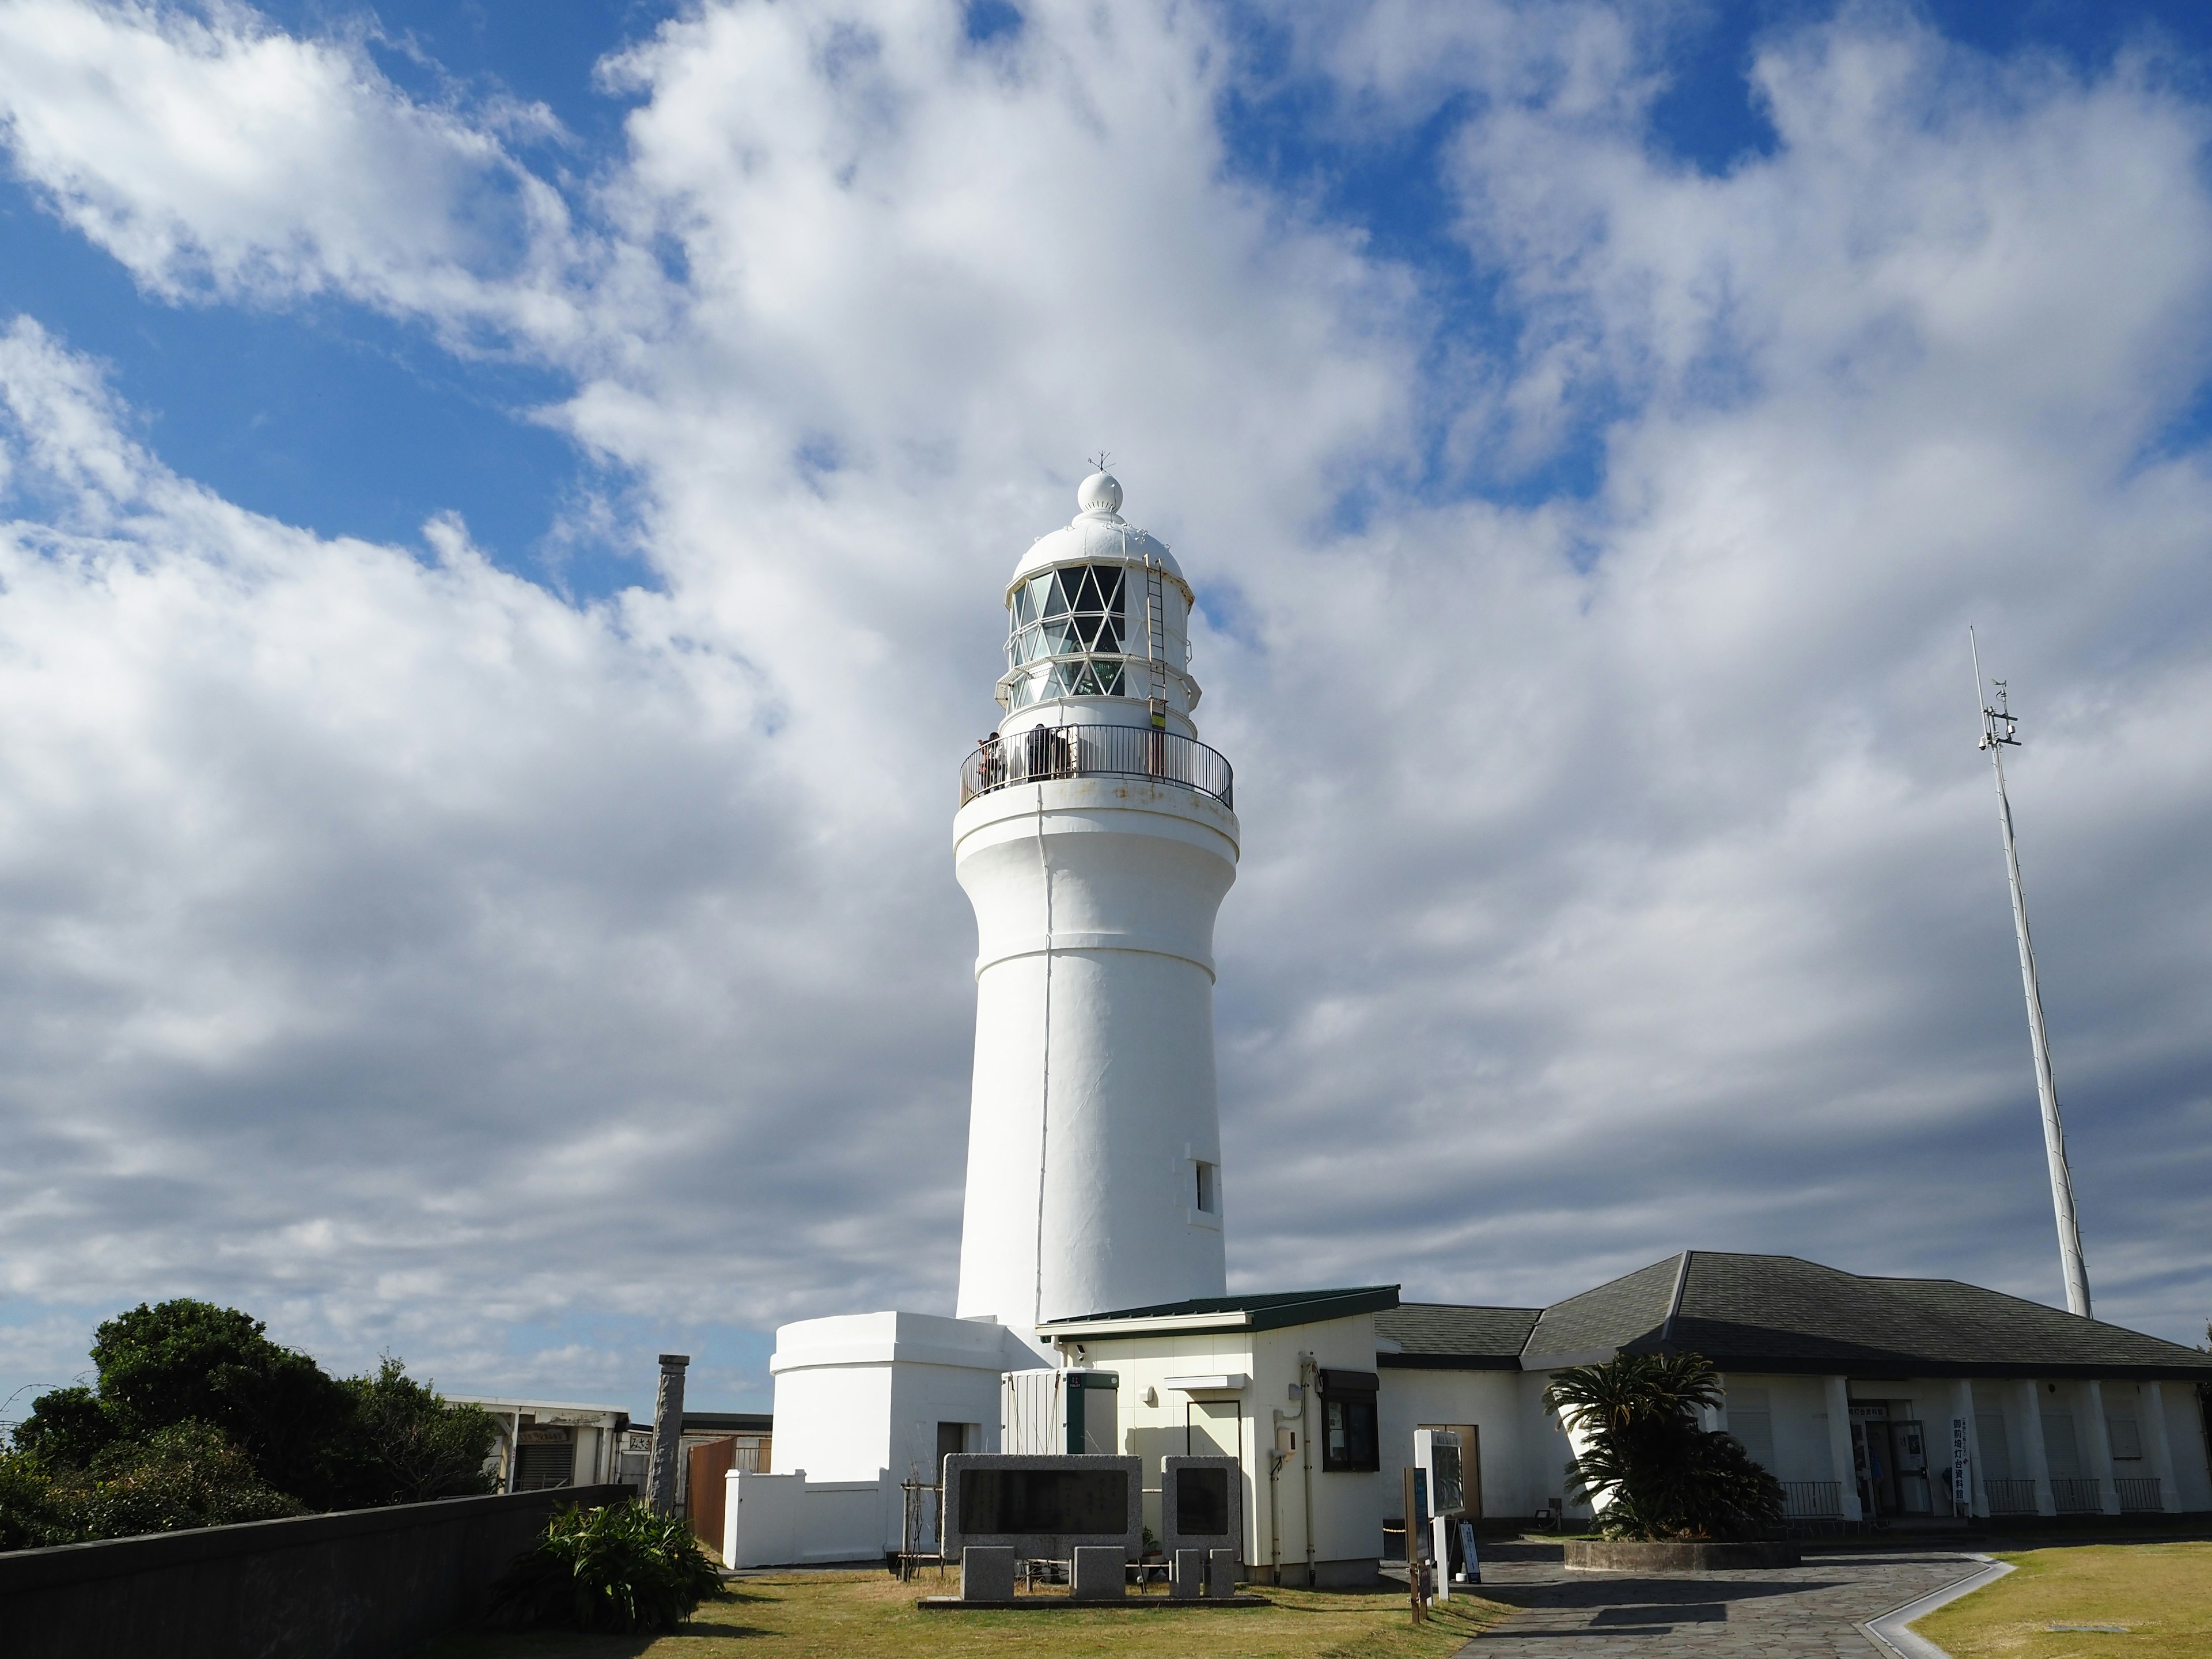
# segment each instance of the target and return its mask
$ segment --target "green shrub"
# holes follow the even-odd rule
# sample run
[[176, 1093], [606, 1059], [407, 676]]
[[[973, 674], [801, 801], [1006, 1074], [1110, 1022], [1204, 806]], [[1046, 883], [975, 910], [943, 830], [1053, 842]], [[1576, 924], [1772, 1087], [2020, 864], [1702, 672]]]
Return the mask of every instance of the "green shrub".
[[50, 1476], [34, 1459], [19, 1453], [0, 1454], [0, 1551], [20, 1550], [76, 1541], [80, 1536]]
[[118, 1443], [95, 1456], [87, 1476], [58, 1480], [55, 1488], [81, 1538], [99, 1539], [281, 1518], [307, 1512], [300, 1503], [262, 1481], [252, 1459], [205, 1423], [185, 1422], [159, 1430], [142, 1439]]
[[673, 1630], [702, 1601], [720, 1594], [720, 1576], [681, 1516], [658, 1515], [635, 1501], [587, 1510], [568, 1506], [555, 1513], [537, 1545], [517, 1558], [494, 1588], [494, 1618], [518, 1626], [559, 1625], [594, 1631], [635, 1633]]
[[1773, 1528], [1781, 1521], [1785, 1498], [1781, 1485], [1730, 1436], [1699, 1427], [1698, 1411], [1720, 1407], [1724, 1398], [1716, 1367], [1700, 1355], [1622, 1354], [1602, 1364], [1566, 1368], [1555, 1373], [1542, 1401], [1586, 1437], [1586, 1450], [1567, 1467], [1569, 1491], [1599, 1507], [1598, 1530], [1606, 1538], [1704, 1539], [1753, 1534]]
[[483, 1469], [498, 1431], [494, 1419], [480, 1407], [444, 1400], [432, 1387], [407, 1377], [403, 1362], [386, 1353], [376, 1374], [343, 1379], [340, 1385], [349, 1404], [347, 1421], [325, 1449], [323, 1472], [334, 1508], [372, 1507], [490, 1492], [496, 1488]]

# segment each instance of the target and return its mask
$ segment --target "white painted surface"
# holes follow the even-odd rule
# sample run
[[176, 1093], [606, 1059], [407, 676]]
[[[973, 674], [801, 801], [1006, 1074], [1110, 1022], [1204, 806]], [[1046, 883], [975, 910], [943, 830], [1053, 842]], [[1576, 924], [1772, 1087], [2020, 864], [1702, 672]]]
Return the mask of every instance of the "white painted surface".
[[[1221, 1216], [1193, 1218], [1198, 1162], [1220, 1166], [1213, 1047], [1212, 933], [1216, 910], [1235, 878], [1238, 829], [1233, 814], [1206, 795], [1139, 780], [1073, 779], [1016, 786], [978, 797], [955, 820], [957, 870], [978, 917], [977, 1022], [958, 1315], [994, 1318], [1025, 1334], [1042, 1321], [1224, 1293]], [[1227, 1183], [1216, 1176], [1217, 1203], [1225, 1209]]]
[[[1237, 1457], [1243, 1472], [1245, 1529], [1242, 1558], [1252, 1569], [1267, 1569], [1278, 1548], [1289, 1579], [1302, 1577], [1306, 1555], [1305, 1508], [1309, 1489], [1312, 1497], [1314, 1554], [1322, 1582], [1370, 1582], [1379, 1554], [1387, 1486], [1398, 1479], [1384, 1450], [1384, 1473], [1327, 1471], [1316, 1443], [1309, 1476], [1303, 1443], [1283, 1461], [1269, 1489], [1278, 1411], [1301, 1436], [1321, 1431], [1320, 1401], [1293, 1398], [1302, 1352], [1311, 1352], [1321, 1369], [1374, 1371], [1376, 1350], [1372, 1316], [1364, 1315], [1266, 1332], [1221, 1329], [1084, 1340], [1085, 1364], [1119, 1373], [1122, 1449], [1144, 1460], [1147, 1525], [1159, 1530], [1158, 1489], [1165, 1455], [1221, 1454]], [[1169, 1378], [1222, 1376], [1248, 1378], [1242, 1389], [1210, 1391], [1197, 1398], [1168, 1387]]]
[[887, 1547], [882, 1540], [887, 1504], [896, 1528], [900, 1490], [885, 1471], [866, 1481], [814, 1481], [802, 1470], [787, 1474], [762, 1474], [734, 1470], [727, 1474], [722, 1552], [726, 1564], [735, 1568], [879, 1560]]
[[[1035, 1352], [1012, 1332], [993, 1323], [890, 1310], [799, 1322], [780, 1328], [770, 1369], [775, 1377], [775, 1429], [770, 1472], [780, 1475], [805, 1468], [818, 1481], [873, 1480], [888, 1469], [894, 1481], [934, 1468], [939, 1422], [978, 1424], [985, 1449], [995, 1449], [1000, 1381], [1004, 1370], [1039, 1364]], [[895, 1508], [889, 1522], [894, 1535], [878, 1540], [878, 1548], [896, 1546]]]

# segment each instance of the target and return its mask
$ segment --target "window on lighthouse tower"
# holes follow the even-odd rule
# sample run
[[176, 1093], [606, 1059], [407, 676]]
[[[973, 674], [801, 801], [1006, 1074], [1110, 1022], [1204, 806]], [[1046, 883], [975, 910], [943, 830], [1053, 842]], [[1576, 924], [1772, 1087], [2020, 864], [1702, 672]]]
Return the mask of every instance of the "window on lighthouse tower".
[[1009, 665], [1040, 665], [1012, 684], [1012, 708], [1060, 696], [1123, 695], [1124, 569], [1115, 565], [1079, 565], [1048, 571], [1030, 579], [1016, 592], [1010, 607], [1012, 630], [1007, 647]]

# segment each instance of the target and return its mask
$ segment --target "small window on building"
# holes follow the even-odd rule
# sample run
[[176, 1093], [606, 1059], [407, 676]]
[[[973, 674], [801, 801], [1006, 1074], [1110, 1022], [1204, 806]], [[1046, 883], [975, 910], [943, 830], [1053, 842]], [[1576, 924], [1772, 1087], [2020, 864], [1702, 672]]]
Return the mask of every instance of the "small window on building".
[[1202, 1213], [1215, 1214], [1218, 1212], [1218, 1167], [1210, 1162], [1194, 1161], [1194, 1207]]
[[2116, 1416], [2106, 1419], [2112, 1456], [2116, 1460], [2141, 1460], [2143, 1455], [2138, 1423], [2135, 1418]]
[[1380, 1468], [1376, 1400], [1374, 1395], [1331, 1394], [1323, 1396], [1323, 1469], [1329, 1472], [1372, 1472]]

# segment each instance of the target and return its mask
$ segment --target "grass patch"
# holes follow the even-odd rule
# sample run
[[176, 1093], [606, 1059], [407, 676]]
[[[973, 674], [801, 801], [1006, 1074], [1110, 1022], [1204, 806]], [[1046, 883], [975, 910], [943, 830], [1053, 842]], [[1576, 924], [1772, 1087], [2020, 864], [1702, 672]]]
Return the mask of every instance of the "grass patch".
[[[1920, 1620], [1913, 1628], [1960, 1659], [2199, 1659], [2212, 1652], [2212, 1542], [2179, 1542], [2045, 1548], [1999, 1556], [2017, 1569], [2005, 1577]], [[2125, 1633], [2051, 1631], [2052, 1625], [2125, 1626]]]
[[549, 1632], [513, 1633], [477, 1631], [450, 1636], [419, 1651], [414, 1659], [892, 1659], [924, 1652], [937, 1659], [967, 1659], [967, 1656], [1152, 1656], [1176, 1659], [1202, 1651], [1212, 1659], [1422, 1659], [1449, 1654], [1512, 1609], [1460, 1593], [1419, 1628], [1412, 1626], [1404, 1590], [1316, 1591], [1254, 1588], [1270, 1601], [1269, 1607], [1186, 1612], [1138, 1611], [923, 1613], [913, 1605], [918, 1595], [939, 1593], [934, 1580], [902, 1585], [880, 1573], [753, 1578], [733, 1584], [726, 1598], [702, 1606], [677, 1632], [653, 1639]]

